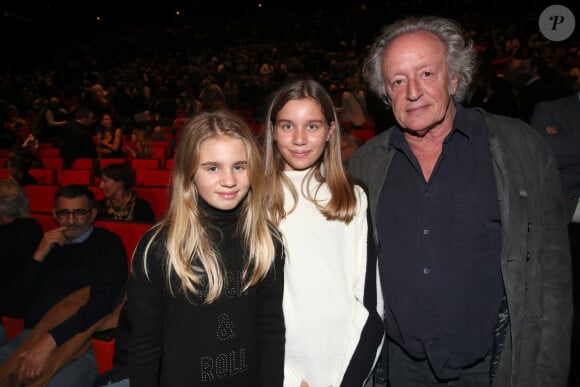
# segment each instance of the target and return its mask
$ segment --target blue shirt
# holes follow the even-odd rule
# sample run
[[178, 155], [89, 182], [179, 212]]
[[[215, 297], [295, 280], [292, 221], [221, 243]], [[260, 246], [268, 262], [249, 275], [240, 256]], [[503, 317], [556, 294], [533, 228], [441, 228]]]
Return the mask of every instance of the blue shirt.
[[380, 262], [381, 280], [385, 298], [387, 330], [391, 339], [397, 342], [414, 358], [428, 358], [437, 376], [441, 378], [459, 377], [459, 369], [472, 364], [490, 352], [493, 342], [493, 331], [497, 322], [501, 300], [504, 294], [500, 261], [501, 244], [499, 204], [488, 143], [488, 130], [479, 112], [466, 110], [458, 105], [452, 131], [444, 141], [441, 154], [427, 183], [421, 169], [401, 130], [393, 132], [389, 145], [396, 151], [377, 205], [377, 228], [382, 255]]
[[81, 243], [87, 240], [90, 236], [93, 230], [93, 225], [90, 225], [86, 232], [74, 239], [66, 241], [66, 244], [72, 244]]

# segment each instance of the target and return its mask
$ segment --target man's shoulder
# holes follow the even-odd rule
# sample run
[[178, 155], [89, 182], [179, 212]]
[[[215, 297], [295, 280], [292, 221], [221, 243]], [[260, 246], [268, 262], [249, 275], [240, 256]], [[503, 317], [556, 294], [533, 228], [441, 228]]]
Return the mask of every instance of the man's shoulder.
[[93, 233], [91, 234], [91, 238], [98, 241], [99, 244], [103, 241], [117, 241], [121, 242], [121, 237], [116, 233], [103, 227], [101, 227], [97, 226], [93, 228]]
[[580, 117], [580, 106], [579, 93], [574, 93], [576, 94], [566, 96], [561, 98], [549, 100], [544, 100], [537, 103], [535, 107], [535, 112], [541, 112], [545, 114], [551, 114], [557, 116], [564, 114], [575, 113]]
[[386, 130], [372, 137], [366, 142], [359, 147], [353, 154], [349, 160], [349, 164], [352, 159], [358, 159], [367, 157], [374, 154], [377, 150], [384, 147], [389, 141], [392, 133], [395, 127], [391, 127]]
[[520, 119], [511, 117], [494, 114], [481, 110], [482, 114], [490, 134], [490, 141], [498, 147], [497, 149], [502, 150], [505, 156], [511, 156], [516, 154], [524, 154], [531, 158], [531, 155], [539, 156], [541, 154], [545, 154], [550, 152], [547, 144], [539, 132], [527, 123]]
[[488, 128], [492, 134], [497, 133], [504, 135], [527, 135], [527, 133], [533, 133], [532, 136], [536, 136], [537, 134], [529, 124], [518, 118], [502, 115], [492, 113], [480, 108], [472, 108], [472, 109], [480, 112]]

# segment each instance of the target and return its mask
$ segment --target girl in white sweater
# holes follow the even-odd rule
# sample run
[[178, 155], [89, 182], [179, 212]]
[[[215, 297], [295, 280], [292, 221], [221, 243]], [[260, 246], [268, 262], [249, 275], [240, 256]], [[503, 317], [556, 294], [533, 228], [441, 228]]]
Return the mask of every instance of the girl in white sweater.
[[273, 219], [282, 232], [287, 248], [283, 307], [286, 325], [286, 336], [284, 378], [284, 387], [363, 386], [372, 371], [381, 348], [384, 331], [382, 320], [382, 297], [377, 287], [376, 252], [367, 215], [367, 198], [362, 188], [353, 184], [347, 176], [341, 160], [340, 129], [331, 97], [320, 83], [312, 80], [294, 80], [282, 86], [274, 95], [268, 108], [264, 141], [267, 183], [271, 191], [270, 211]]

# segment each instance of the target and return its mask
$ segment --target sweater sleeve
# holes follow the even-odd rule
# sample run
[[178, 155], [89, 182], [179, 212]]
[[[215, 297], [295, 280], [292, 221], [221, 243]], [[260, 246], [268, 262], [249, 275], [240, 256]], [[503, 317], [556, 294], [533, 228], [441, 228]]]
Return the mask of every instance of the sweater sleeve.
[[260, 369], [260, 386], [267, 387], [282, 386], [284, 377], [284, 357], [285, 329], [282, 304], [283, 295], [284, 273], [283, 268], [284, 260], [282, 245], [276, 242], [276, 252], [275, 261], [268, 275], [261, 284], [258, 292], [259, 312]]
[[107, 230], [95, 228], [93, 232], [95, 238], [91, 238], [89, 248], [92, 254], [90, 267], [91, 277], [89, 300], [71, 317], [49, 331], [59, 346], [76, 334], [88, 329], [99, 320], [114, 310], [115, 303], [127, 280], [127, 257], [121, 239], [115, 234]]
[[159, 385], [160, 370], [162, 351], [163, 318], [165, 285], [163, 263], [164, 256], [158, 245], [153, 245], [149, 251], [146, 262], [148, 276], [144, 267], [144, 250], [152, 235], [150, 231], [142, 238], [137, 247], [133, 260], [132, 273], [128, 281], [127, 292], [127, 300], [125, 306], [127, 321], [131, 333], [128, 340], [128, 365], [131, 384], [142, 387]]
[[383, 299], [378, 280], [377, 251], [374, 240], [366, 196], [361, 189], [357, 189], [359, 206], [359, 214], [361, 225], [358, 229], [363, 230], [361, 237], [361, 247], [363, 264], [358, 266], [360, 269], [356, 274], [355, 293], [357, 302], [353, 318], [354, 324], [352, 335], [352, 341], [356, 343], [340, 385], [345, 387], [362, 386], [371, 373], [378, 358], [381, 350], [385, 331], [382, 319]]

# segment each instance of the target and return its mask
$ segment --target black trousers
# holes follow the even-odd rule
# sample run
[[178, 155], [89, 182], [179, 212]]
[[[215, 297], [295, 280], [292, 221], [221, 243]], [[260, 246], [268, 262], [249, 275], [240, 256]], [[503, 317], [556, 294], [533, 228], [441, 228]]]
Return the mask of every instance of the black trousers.
[[442, 380], [436, 378], [427, 359], [417, 360], [411, 357], [396, 343], [388, 341], [388, 355], [389, 363], [388, 367], [389, 379], [388, 387], [417, 387], [440, 386], [467, 387], [491, 387], [490, 377], [491, 355], [488, 356], [483, 360], [471, 366], [462, 369], [459, 378], [448, 380]]

